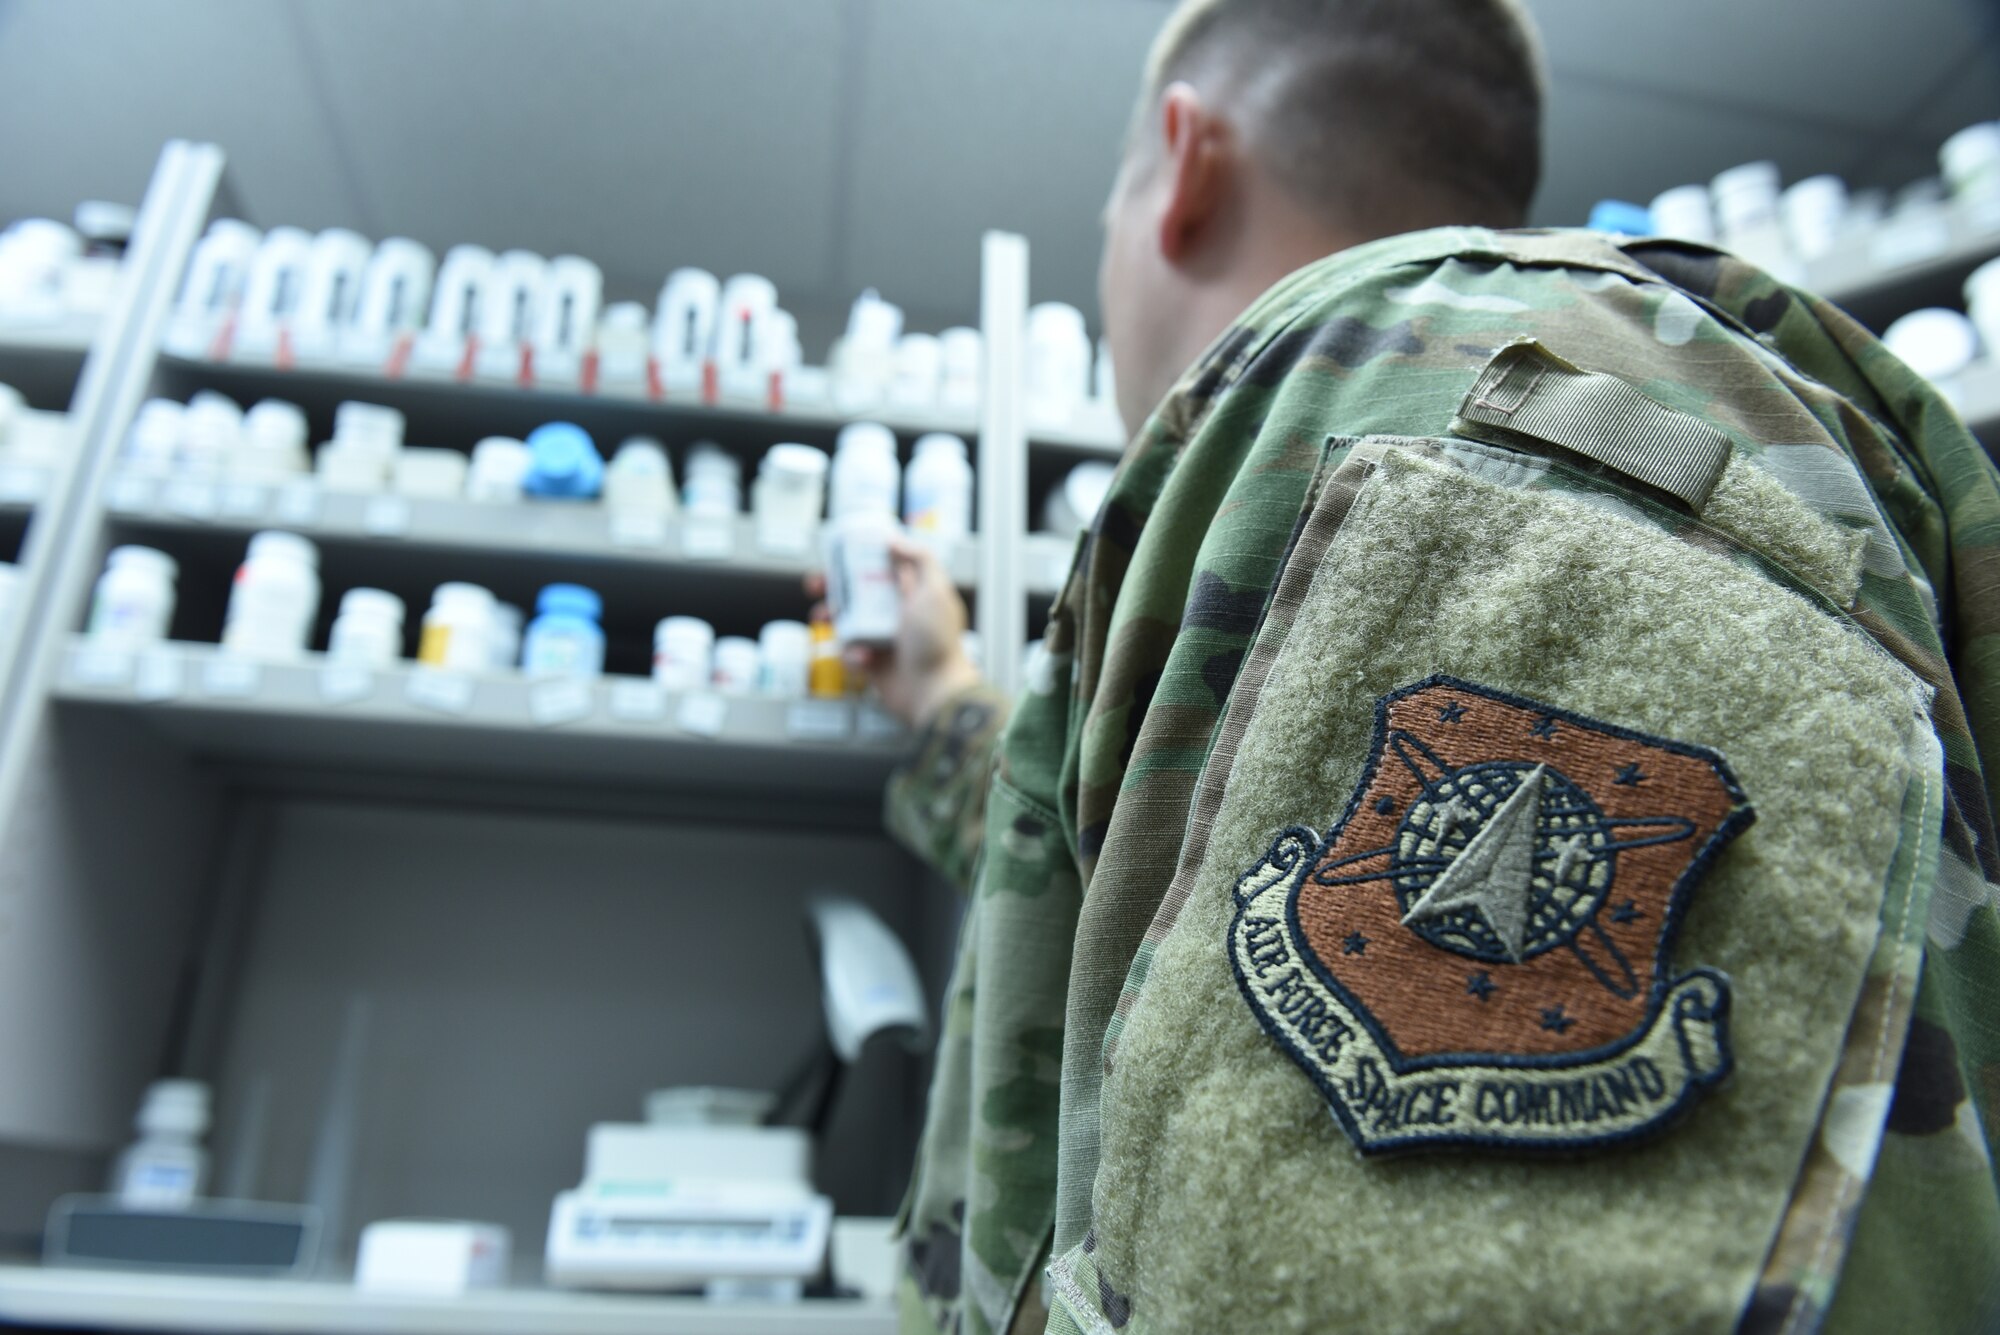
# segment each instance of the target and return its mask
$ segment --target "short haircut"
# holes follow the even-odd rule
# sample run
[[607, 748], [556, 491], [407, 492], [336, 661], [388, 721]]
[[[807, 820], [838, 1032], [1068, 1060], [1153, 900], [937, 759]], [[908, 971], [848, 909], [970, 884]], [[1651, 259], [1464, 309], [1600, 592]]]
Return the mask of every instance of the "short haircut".
[[1540, 177], [1544, 73], [1538, 37], [1519, 0], [1183, 0], [1153, 43], [1134, 124], [1134, 137], [1156, 133], [1148, 124], [1165, 88], [1183, 79], [1236, 114], [1253, 153], [1304, 206], [1341, 228], [1380, 236], [1446, 222], [1516, 227], [1523, 222]]

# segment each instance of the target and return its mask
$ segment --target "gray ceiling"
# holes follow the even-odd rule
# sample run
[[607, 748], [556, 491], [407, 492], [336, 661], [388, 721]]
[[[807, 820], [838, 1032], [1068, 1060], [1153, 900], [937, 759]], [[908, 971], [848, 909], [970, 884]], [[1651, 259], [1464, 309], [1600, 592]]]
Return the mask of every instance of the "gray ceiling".
[[[411, 235], [439, 249], [459, 240], [589, 256], [604, 267], [611, 296], [651, 300], [668, 268], [681, 264], [768, 274], [801, 317], [814, 356], [857, 289], [873, 283], [928, 328], [976, 317], [979, 232], [998, 225], [1030, 237], [1034, 296], [1093, 306], [1098, 213], [1144, 48], [1168, 6], [1161, 0], [163, 0], [0, 0], [0, 216], [65, 215], [83, 197], [136, 201], [160, 141], [174, 135], [214, 140], [229, 152], [235, 207], [252, 221]], [[1936, 143], [1963, 123], [2000, 115], [2000, 10], [1984, 0], [1529, 0], [1545, 29], [1553, 78], [1546, 180], [1536, 220], [1574, 222], [1602, 195], [1637, 199], [1752, 157], [1775, 157], [1789, 178], [1825, 170], [1888, 186], [1933, 171]]]

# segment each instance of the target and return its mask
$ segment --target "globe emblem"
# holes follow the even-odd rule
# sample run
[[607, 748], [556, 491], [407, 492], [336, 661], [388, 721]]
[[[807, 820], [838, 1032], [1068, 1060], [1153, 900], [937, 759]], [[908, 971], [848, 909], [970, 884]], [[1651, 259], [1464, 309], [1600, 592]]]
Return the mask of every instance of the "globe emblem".
[[[1518, 761], [1490, 761], [1459, 768], [1429, 782], [1404, 815], [1391, 845], [1390, 879], [1409, 928], [1431, 944], [1469, 958], [1492, 963], [1516, 963], [1573, 941], [1603, 904], [1613, 882], [1618, 841], [1602, 810], [1581, 787], [1553, 767]], [[1517, 924], [1518, 941], [1505, 940], [1489, 913], [1470, 903], [1458, 908], [1420, 910], [1420, 903], [1480, 834], [1497, 821], [1519, 821], [1519, 830], [1494, 829], [1484, 846], [1501, 834], [1518, 847], [1525, 886], [1525, 921]], [[1539, 793], [1519, 794], [1524, 784], [1537, 775]]]

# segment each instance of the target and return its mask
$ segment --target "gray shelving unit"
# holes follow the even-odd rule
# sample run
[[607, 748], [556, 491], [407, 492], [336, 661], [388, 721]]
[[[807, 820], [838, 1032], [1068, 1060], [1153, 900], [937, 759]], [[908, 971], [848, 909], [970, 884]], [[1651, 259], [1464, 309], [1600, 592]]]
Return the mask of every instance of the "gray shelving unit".
[[[807, 554], [760, 552], [746, 518], [726, 536], [617, 532], [599, 506], [489, 506], [137, 477], [118, 458], [140, 401], [205, 389], [301, 402], [321, 439], [343, 399], [387, 402], [405, 411], [412, 443], [457, 448], [566, 417], [613, 441], [626, 432], [717, 441], [745, 458], [788, 438], [828, 443], [844, 419], [829, 413], [355, 371], [212, 363], [163, 355], [168, 308], [223, 182], [219, 149], [169, 144], [141, 209], [118, 300], [82, 355], [69, 416], [77, 447], [59, 476], [38, 480], [29, 580], [0, 683], [0, 1239], [32, 1235], [57, 1193], [100, 1188], [147, 1081], [170, 1073], [208, 1080], [217, 1092], [217, 1164], [263, 1199], [302, 1199], [342, 1014], [361, 996], [375, 1017], [364, 1058], [342, 1256], [368, 1219], [417, 1215], [494, 1219], [513, 1230], [521, 1291], [431, 1306], [361, 1298], [338, 1281], [266, 1286], [0, 1268], [0, 1322], [71, 1321], [102, 1329], [878, 1331], [892, 1324], [882, 1299], [757, 1312], [546, 1293], [535, 1287], [550, 1198], [578, 1180], [588, 1126], [636, 1117], [645, 1091], [670, 1084], [779, 1085], [818, 1040], [818, 995], [801, 923], [808, 898], [835, 889], [871, 905], [909, 945], [934, 995], [948, 973], [960, 900], [888, 839], [879, 820], [882, 783], [909, 740], [880, 713], [861, 704], [662, 694], [645, 676], [653, 620], [680, 610], [708, 616], [725, 634], [805, 611]], [[324, 605], [314, 644], [346, 587], [386, 586], [420, 609], [437, 582], [472, 578], [523, 604], [547, 581], [579, 579], [606, 595], [611, 676], [586, 684], [438, 673], [409, 664], [359, 674], [318, 660], [250, 664], [218, 648], [225, 589], [249, 532], [291, 528], [320, 545]], [[1026, 535], [1029, 440], [1018, 409], [1028, 253], [1019, 237], [992, 235], [981, 254], [987, 391], [979, 421], [888, 414], [901, 436], [942, 428], [978, 436], [979, 539], [947, 553], [954, 575], [970, 592], [996, 681], [1014, 684], [1032, 596], [1052, 593], [1060, 557]], [[851, 1075], [818, 1157], [818, 1181], [844, 1216], [893, 1213], [916, 1145], [928, 1063], [872, 1051]], [[107, 549], [134, 540], [168, 549], [182, 568], [173, 639], [136, 654], [108, 653], [80, 636]], [[1036, 449], [1110, 450], [1109, 437], [1080, 436]], [[0, 527], [28, 505], [0, 494]]]
[[1805, 286], [1831, 300], [1879, 333], [1899, 316], [1919, 307], [1938, 305], [1963, 308], [1962, 282], [1979, 264], [2000, 255], [2000, 209], [1990, 204], [1975, 207], [1954, 199], [1931, 221], [1880, 228], [1867, 235], [1850, 237], [1839, 248], [1809, 265]]

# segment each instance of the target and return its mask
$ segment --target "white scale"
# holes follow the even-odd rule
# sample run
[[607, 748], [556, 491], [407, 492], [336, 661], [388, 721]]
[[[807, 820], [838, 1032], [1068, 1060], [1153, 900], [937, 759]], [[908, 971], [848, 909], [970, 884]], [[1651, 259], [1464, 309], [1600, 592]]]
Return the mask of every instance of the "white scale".
[[810, 1142], [806, 1132], [798, 1128], [600, 1124], [590, 1129], [583, 1185], [556, 1196], [548, 1235], [545, 1272], [548, 1283], [570, 1287], [649, 1289], [705, 1288], [712, 1296], [796, 1298], [825, 1265], [833, 1213], [832, 1202], [810, 1188]]

